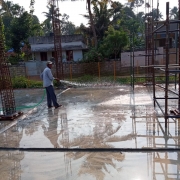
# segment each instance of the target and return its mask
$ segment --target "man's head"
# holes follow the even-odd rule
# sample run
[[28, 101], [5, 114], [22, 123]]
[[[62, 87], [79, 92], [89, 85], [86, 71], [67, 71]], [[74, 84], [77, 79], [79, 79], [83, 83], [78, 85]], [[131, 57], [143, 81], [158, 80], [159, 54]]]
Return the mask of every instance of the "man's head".
[[47, 68], [48, 66], [51, 70], [53, 63], [52, 61], [47, 61], [46, 65], [47, 63]]

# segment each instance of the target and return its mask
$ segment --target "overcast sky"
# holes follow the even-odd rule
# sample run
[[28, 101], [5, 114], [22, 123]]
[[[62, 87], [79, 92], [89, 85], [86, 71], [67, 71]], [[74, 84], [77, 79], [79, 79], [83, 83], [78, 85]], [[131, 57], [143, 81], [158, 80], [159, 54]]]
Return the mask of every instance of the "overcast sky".
[[[87, 20], [83, 17], [82, 18], [81, 14], [85, 14], [87, 13], [86, 6], [86, 0], [81, 0], [73, 2], [71, 1], [60, 1], [59, 5], [60, 11], [61, 14], [65, 13], [69, 15], [69, 20], [75, 24], [77, 26], [79, 26], [81, 23], [86, 24], [87, 24]], [[45, 18], [44, 14], [41, 12], [47, 12], [47, 7], [46, 9], [47, 4], [47, 0], [35, 0], [35, 11], [34, 13], [39, 19], [41, 23]], [[159, 0], [159, 6], [160, 12], [162, 12], [165, 19], [166, 6], [166, 2], [170, 2], [170, 8], [175, 7], [173, 6], [178, 6], [178, 0], [173, 0], [169, 1], [165, 0]], [[30, 0], [8, 0], [11, 1], [14, 3], [16, 3], [25, 8], [25, 10], [29, 11]], [[154, 2], [153, 7], [156, 8], [157, 6], [157, 0], [153, 0]], [[127, 3], [128, 0], [118, 0], [123, 4]], [[144, 8], [140, 8], [142, 9], [136, 9], [137, 13], [139, 11], [144, 11]]]

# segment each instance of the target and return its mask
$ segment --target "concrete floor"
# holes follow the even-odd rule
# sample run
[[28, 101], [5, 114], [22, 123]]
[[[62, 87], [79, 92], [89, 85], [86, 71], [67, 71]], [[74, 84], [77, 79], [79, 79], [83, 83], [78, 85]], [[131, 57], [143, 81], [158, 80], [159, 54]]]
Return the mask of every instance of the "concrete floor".
[[[135, 86], [134, 94], [129, 86], [110, 87], [78, 88], [73, 88], [64, 90], [56, 90], [58, 101], [64, 106], [58, 109], [48, 109], [46, 106], [46, 98], [40, 105], [36, 106], [42, 99], [44, 92], [42, 89], [28, 90], [15, 90], [16, 103], [20, 110], [24, 112], [24, 115], [13, 121], [0, 121], [0, 179], [4, 180], [8, 179], [37, 180], [54, 180], [58, 179], [65, 180], [143, 180], [159, 180], [180, 179], [180, 151], [169, 151], [168, 148], [180, 148], [180, 124], [178, 119], [169, 119], [169, 125], [166, 133], [165, 128], [164, 120], [160, 111], [153, 108], [152, 93], [151, 87], [139, 86]], [[109, 152], [80, 152], [76, 151], [68, 152], [60, 152], [46, 151], [46, 148], [102, 148], [109, 149]], [[44, 148], [44, 151], [13, 150], [12, 148]], [[116, 152], [111, 152], [112, 148], [124, 148], [126, 151]], [[155, 148], [167, 148], [164, 152], [154, 151]], [[170, 105], [173, 109], [176, 107], [177, 102], [173, 100]], [[162, 96], [164, 92], [158, 89], [157, 95]], [[27, 106], [31, 106], [31, 108], [21, 109]], [[145, 147], [149, 151], [144, 151]], [[2, 148], [10, 148], [6, 150]], [[164, 101], [161, 101], [162, 106]]]

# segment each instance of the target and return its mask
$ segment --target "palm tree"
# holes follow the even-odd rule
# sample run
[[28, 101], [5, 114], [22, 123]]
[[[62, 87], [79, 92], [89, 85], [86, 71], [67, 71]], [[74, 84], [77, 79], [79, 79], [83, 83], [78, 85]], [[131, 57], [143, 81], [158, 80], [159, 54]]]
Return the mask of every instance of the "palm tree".
[[179, 11], [177, 7], [176, 6], [174, 7], [170, 10], [170, 19], [178, 19], [179, 15]]
[[163, 19], [163, 15], [162, 14], [159, 10], [160, 9], [153, 8], [151, 12], [145, 14], [145, 18], [149, 16], [150, 16], [154, 19], [152, 20], [158, 21], [162, 19]]
[[1, 4], [2, 8], [0, 10], [0, 14], [3, 15], [9, 16], [12, 17], [17, 17], [21, 15], [24, 11], [24, 8], [18, 5], [19, 4], [14, 4], [10, 1], [6, 1], [6, 2], [3, 0], [1, 0]]
[[52, 23], [53, 12], [55, 8], [53, 5], [49, 4], [46, 6], [48, 10], [48, 12], [43, 12], [43, 14], [44, 14], [46, 18], [42, 24], [44, 33], [47, 34], [48, 33], [52, 33], [53, 32], [53, 28]]
[[[110, 2], [103, 0], [100, 1], [94, 1], [92, 2], [93, 6], [93, 17], [94, 25], [97, 37], [97, 41], [98, 43], [102, 40], [105, 33], [105, 31], [107, 31], [109, 26], [111, 25], [115, 26], [115, 28], [119, 29], [119, 22], [122, 17], [123, 11], [122, 12], [123, 6], [121, 3], [117, 2], [115, 2], [111, 3], [111, 8], [108, 8], [108, 3]], [[89, 15], [82, 15], [89, 20], [90, 27], [89, 27], [85, 29], [88, 34], [92, 37], [93, 36], [92, 27], [91, 29], [90, 19]], [[92, 38], [91, 39], [92, 41]]]
[[12, 16], [11, 10], [10, 10], [12, 6], [12, 2], [9, 1], [5, 2], [4, 0], [0, 0], [0, 4], [2, 7], [0, 10], [0, 14], [2, 15], [6, 14], [10, 16]]
[[97, 38], [94, 24], [93, 16], [91, 10], [91, 0], [86, 0], [88, 6], [88, 10], [90, 21], [91, 26], [93, 34], [95, 46], [97, 49]]
[[130, 2], [130, 7], [133, 8], [137, 7], [137, 8], [142, 6], [144, 4], [144, 0], [135, 0]]

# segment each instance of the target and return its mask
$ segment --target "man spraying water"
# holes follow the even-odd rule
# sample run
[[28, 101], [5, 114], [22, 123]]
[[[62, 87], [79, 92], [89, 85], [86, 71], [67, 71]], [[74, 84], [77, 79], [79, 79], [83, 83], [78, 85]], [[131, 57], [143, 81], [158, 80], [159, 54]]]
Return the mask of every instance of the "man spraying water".
[[47, 104], [48, 108], [52, 108], [54, 105], [55, 109], [60, 107], [63, 106], [57, 103], [57, 98], [55, 94], [53, 84], [53, 80], [55, 80], [59, 82], [60, 80], [58, 78], [54, 78], [52, 74], [51, 69], [53, 65], [53, 62], [51, 61], [47, 61], [46, 66], [47, 64], [47, 66], [41, 74], [40, 76], [43, 81], [43, 87], [45, 87], [47, 95]]

